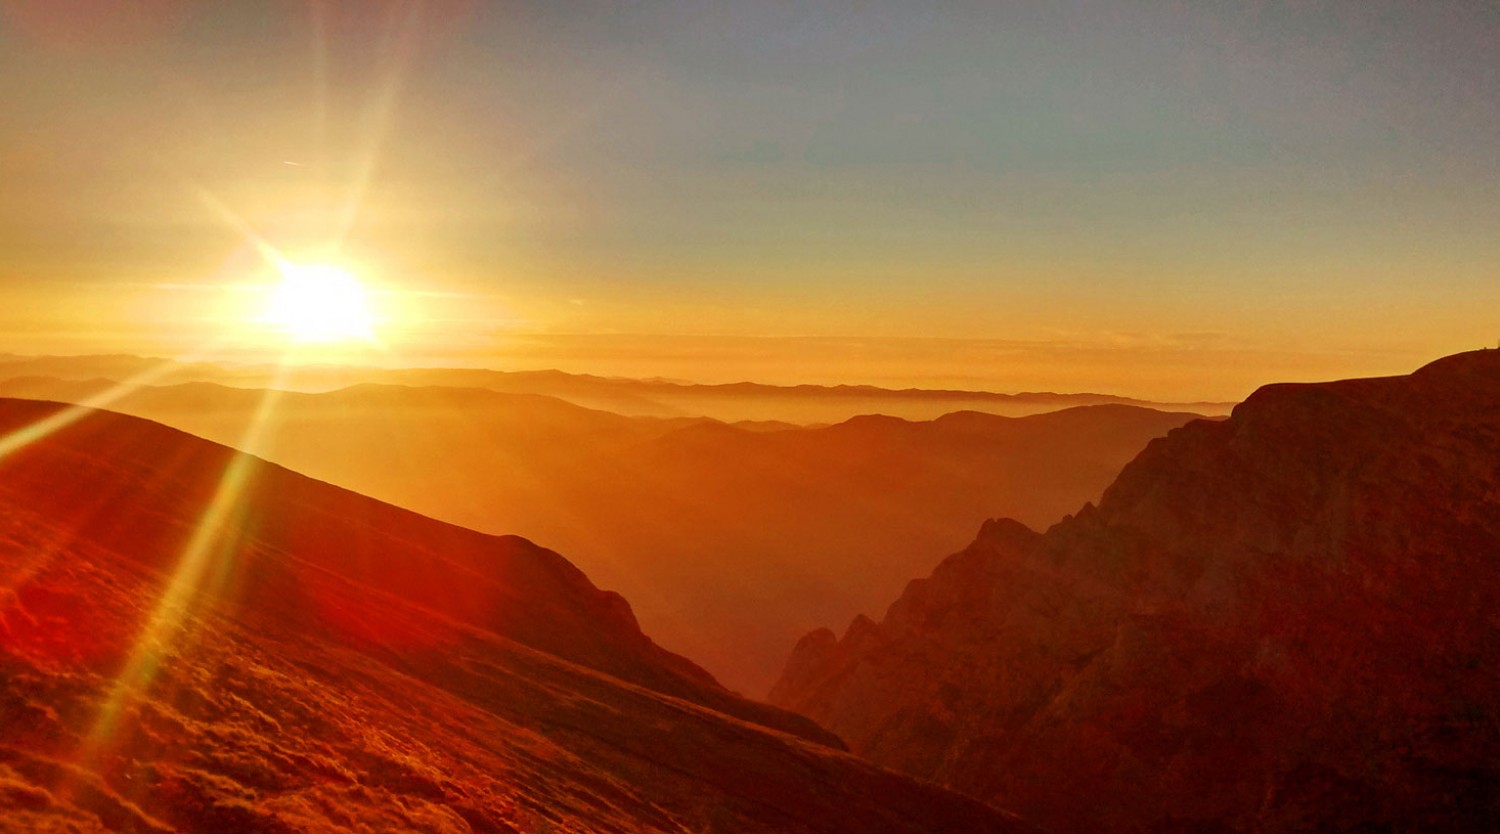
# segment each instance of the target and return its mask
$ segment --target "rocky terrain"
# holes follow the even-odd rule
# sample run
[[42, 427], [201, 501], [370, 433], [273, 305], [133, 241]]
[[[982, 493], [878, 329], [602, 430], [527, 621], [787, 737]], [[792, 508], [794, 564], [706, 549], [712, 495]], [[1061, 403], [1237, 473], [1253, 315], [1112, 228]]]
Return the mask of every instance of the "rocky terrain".
[[1150, 444], [1093, 506], [1039, 534], [1012, 520], [990, 521], [973, 544], [909, 586], [879, 623], [858, 617], [841, 637], [822, 629], [800, 641], [771, 700], [816, 718], [873, 760], [983, 797], [1055, 831], [1492, 831], [1500, 817], [1500, 458], [1500, 349], [1449, 356], [1405, 377], [1264, 387], [1221, 422], [1195, 421]]
[[415, 515], [144, 420], [44, 403], [0, 400], [0, 831], [287, 832], [299, 831], [660, 832], [1022, 831], [1020, 822], [983, 804], [869, 765], [841, 751], [839, 741], [805, 719], [730, 695], [699, 667], [661, 649], [641, 633], [624, 599], [599, 589], [560, 556], [519, 539], [484, 535]]

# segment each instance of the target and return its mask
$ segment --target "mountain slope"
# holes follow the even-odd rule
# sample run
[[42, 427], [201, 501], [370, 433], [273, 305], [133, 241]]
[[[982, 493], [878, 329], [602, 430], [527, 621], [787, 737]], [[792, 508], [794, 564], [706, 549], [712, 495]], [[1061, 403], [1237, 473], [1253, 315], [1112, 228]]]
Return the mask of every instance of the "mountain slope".
[[1223, 422], [1196, 421], [1153, 443], [1118, 476], [1101, 501], [1040, 535], [1011, 520], [987, 523], [975, 543], [908, 587], [879, 624], [858, 618], [841, 640], [824, 629], [802, 639], [773, 694], [774, 702], [817, 718], [870, 758], [989, 799], [1059, 831], [1194, 830], [1491, 830], [1500, 813], [1500, 617], [1500, 350], [1441, 359], [1408, 377], [1263, 387]]
[[[1031, 524], [1048, 524], [1097, 495], [1146, 442], [1194, 417], [1120, 405], [1084, 407], [1019, 419], [964, 412], [925, 422], [866, 416], [826, 428], [750, 431], [710, 421], [632, 418], [584, 409], [556, 399], [475, 389], [366, 385], [322, 394], [280, 393], [196, 384], [141, 388], [108, 403], [114, 410], [154, 419], [226, 444], [238, 444], [252, 425], [260, 425], [259, 454], [301, 472], [473, 529], [517, 533], [566, 553], [595, 579], [628, 595], [647, 631], [674, 650], [686, 653], [733, 687], [758, 694], [770, 688], [791, 641], [813, 624], [846, 618], [889, 600], [912, 575], [926, 571], [998, 508]], [[13, 380], [0, 383], [0, 393], [86, 402], [109, 384]]]
[[[954, 830], [1019, 831], [1020, 823], [983, 805], [872, 767], [832, 747], [838, 743], [805, 720], [733, 698], [693, 665], [659, 649], [638, 631], [622, 599], [597, 589], [563, 558], [518, 539], [485, 536], [417, 516], [144, 421], [97, 411], [0, 459], [0, 831], [288, 831], [381, 830], [528, 832]], [[0, 438], [46, 422], [61, 406], [0, 400]]]

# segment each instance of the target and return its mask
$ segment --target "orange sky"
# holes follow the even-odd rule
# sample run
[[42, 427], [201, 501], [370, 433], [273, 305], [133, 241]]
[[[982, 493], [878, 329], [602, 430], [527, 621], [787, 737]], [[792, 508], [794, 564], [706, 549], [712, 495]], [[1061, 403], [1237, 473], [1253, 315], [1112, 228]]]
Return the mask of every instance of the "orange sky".
[[1180, 4], [959, 5], [919, 11], [906, 4], [793, 6], [419, 3], [81, 3], [76, 13], [36, 0], [2, 0], [0, 21], [0, 352], [170, 354], [203, 349], [242, 358], [280, 353], [277, 334], [257, 322], [273, 279], [248, 238], [258, 236], [291, 258], [348, 262], [373, 289], [382, 346], [319, 356], [393, 364], [467, 364], [697, 379], [1104, 391], [1174, 399], [1237, 399], [1262, 382], [1408, 371], [1431, 357], [1500, 340], [1500, 174], [1494, 165], [1500, 94], [1491, 47], [1500, 35], [1494, 10], [1356, 2], [1250, 12], [1181, 8]]

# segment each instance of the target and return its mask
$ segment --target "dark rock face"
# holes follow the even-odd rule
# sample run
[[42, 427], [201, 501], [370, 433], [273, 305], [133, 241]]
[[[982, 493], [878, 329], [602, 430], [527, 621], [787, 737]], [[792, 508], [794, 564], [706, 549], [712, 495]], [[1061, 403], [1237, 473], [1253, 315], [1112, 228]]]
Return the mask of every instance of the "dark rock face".
[[[1029, 830], [1014, 818], [975, 800], [875, 767], [838, 749], [838, 740], [803, 717], [736, 698], [690, 662], [662, 650], [640, 632], [623, 598], [600, 590], [562, 557], [513, 537], [487, 536], [424, 518], [136, 418], [96, 412], [0, 457], [0, 832], [239, 832], [356, 831], [526, 832], [1010, 832]], [[0, 400], [0, 439], [50, 424], [63, 406]]]
[[1500, 818], [1500, 461], [1500, 350], [1446, 357], [1407, 377], [1265, 387], [1222, 422], [1196, 421], [1153, 443], [1123, 471], [1100, 502], [1038, 536], [1011, 522], [991, 522], [972, 545], [908, 588], [879, 625], [858, 622], [836, 646], [815, 638], [798, 647], [772, 700], [816, 718], [873, 760], [959, 788], [1059, 830], [1492, 830]]

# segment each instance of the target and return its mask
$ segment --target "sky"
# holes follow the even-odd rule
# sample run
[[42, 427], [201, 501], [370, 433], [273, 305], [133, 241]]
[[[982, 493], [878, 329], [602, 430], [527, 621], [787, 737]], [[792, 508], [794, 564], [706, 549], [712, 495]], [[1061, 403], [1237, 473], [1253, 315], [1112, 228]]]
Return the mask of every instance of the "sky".
[[256, 2], [0, 0], [0, 352], [254, 355], [277, 348], [256, 318], [272, 281], [260, 242], [294, 260], [337, 260], [368, 283], [381, 327], [379, 346], [350, 349], [348, 358], [385, 364], [533, 367], [713, 381], [850, 382], [1021, 390], [1091, 390], [1186, 400], [1239, 398], [1263, 382], [1405, 372], [1441, 354], [1497, 344], [1500, 330], [1500, 6], [1486, 2], [694, 2]]

